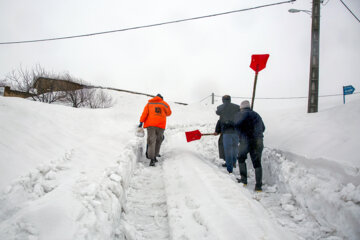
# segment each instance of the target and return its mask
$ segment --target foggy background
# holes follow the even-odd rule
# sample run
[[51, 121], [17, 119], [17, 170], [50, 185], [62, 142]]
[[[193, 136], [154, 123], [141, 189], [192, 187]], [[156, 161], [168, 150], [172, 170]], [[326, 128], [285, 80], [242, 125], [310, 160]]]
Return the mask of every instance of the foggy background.
[[[310, 50], [311, 16], [303, 12], [297, 13], [288, 13], [289, 8], [303, 9], [311, 11], [311, 0], [298, 0], [295, 2], [192, 21], [95, 36], [55, 41], [17, 44], [0, 44], [0, 79], [4, 78], [9, 72], [20, 67], [30, 69], [39, 63], [45, 70], [57, 73], [66, 72], [91, 84], [153, 94], [161, 93], [166, 101], [176, 101], [190, 103], [197, 103], [213, 92], [218, 96], [229, 94], [234, 97], [251, 97], [255, 73], [249, 67], [252, 54], [271, 54], [266, 68], [259, 73], [256, 97], [306, 97], [308, 93]], [[29, 1], [25, 0], [11, 1], [0, 0], [0, 42], [20, 41], [69, 36], [127, 28], [207, 15], [259, 6], [279, 2], [275, 0], [197, 0], [167, 1], [163, 0], [141, 1], [105, 0], [101, 1], [91, 0], [64, 1], [41, 0]], [[339, 0], [325, 0], [321, 6], [319, 95], [341, 94], [343, 85], [353, 85], [357, 92], [360, 88], [360, 24]], [[360, 0], [343, 0], [356, 16], [360, 17]], [[306, 112], [307, 99], [303, 101]]]

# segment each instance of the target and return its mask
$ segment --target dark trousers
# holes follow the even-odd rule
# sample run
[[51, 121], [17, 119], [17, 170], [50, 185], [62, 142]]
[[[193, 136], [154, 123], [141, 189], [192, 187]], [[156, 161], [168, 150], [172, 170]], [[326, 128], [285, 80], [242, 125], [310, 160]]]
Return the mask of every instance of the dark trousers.
[[263, 139], [261, 138], [255, 138], [257, 139], [249, 140], [245, 140], [241, 139], [240, 141], [238, 157], [239, 164], [241, 163], [245, 163], [246, 157], [247, 159], [247, 154], [250, 153], [250, 155], [254, 169], [255, 168], [261, 167], [261, 160], [263, 148]]
[[241, 182], [247, 184], [247, 171], [246, 162], [247, 154], [250, 153], [251, 160], [254, 168], [255, 169], [256, 187], [261, 189], [262, 183], [262, 170], [261, 159], [263, 148], [263, 139], [261, 138], [257, 138], [251, 140], [241, 139], [240, 141], [238, 157], [240, 174], [241, 178]]
[[220, 136], [218, 140], [218, 146], [219, 154], [219, 158], [225, 160], [224, 148], [223, 143], [223, 134], [220, 134]]

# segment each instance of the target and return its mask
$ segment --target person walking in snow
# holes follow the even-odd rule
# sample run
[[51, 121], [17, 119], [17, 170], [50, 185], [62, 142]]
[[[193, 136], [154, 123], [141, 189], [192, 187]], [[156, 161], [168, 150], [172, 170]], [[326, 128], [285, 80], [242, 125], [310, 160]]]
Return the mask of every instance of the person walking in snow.
[[235, 115], [240, 111], [239, 105], [231, 103], [231, 97], [228, 95], [223, 95], [222, 100], [223, 104], [217, 107], [216, 114], [220, 116], [219, 122], [220, 128], [215, 129], [215, 134], [223, 133], [223, 140], [224, 154], [226, 163], [227, 171], [232, 174], [233, 170], [233, 166], [236, 161], [238, 145], [239, 141], [239, 137], [235, 129]]
[[[220, 134], [218, 141], [219, 158], [224, 160], [225, 161], [224, 150], [223, 143], [223, 134], [221, 134], [221, 131], [220, 118], [217, 122], [215, 129], [215, 132], [217, 135]], [[226, 161], [225, 164], [225, 166], [223, 165], [225, 168], [226, 166]]]
[[165, 130], [166, 124], [166, 118], [171, 115], [172, 112], [169, 105], [164, 100], [163, 102], [163, 97], [158, 93], [154, 98], [150, 99], [144, 108], [143, 112], [140, 118], [140, 122], [139, 127], [143, 127], [147, 129], [147, 147], [148, 145], [147, 154], [148, 158], [150, 158], [150, 166], [155, 166], [155, 164], [158, 160], [155, 157], [159, 155], [161, 144], [163, 140], [163, 135]]
[[235, 126], [240, 135], [240, 142], [238, 156], [240, 174], [241, 178], [237, 180], [240, 183], [247, 184], [247, 172], [246, 161], [247, 155], [249, 152], [255, 172], [255, 178], [256, 182], [255, 187], [255, 191], [262, 191], [262, 170], [261, 159], [263, 148], [263, 133], [265, 130], [265, 126], [260, 115], [254, 111], [250, 109], [250, 102], [246, 100], [240, 103], [240, 112], [236, 115]]

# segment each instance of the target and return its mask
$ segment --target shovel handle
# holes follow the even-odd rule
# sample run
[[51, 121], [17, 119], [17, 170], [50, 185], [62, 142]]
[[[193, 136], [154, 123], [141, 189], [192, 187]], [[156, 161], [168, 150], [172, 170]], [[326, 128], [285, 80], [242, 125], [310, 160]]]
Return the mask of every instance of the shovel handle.
[[203, 133], [200, 135], [204, 136], [215, 135], [215, 133]]

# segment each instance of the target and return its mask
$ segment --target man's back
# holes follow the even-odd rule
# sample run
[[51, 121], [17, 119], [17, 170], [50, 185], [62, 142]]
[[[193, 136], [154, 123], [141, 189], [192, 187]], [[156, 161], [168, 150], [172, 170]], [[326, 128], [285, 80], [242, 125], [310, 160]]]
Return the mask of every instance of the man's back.
[[165, 129], [166, 123], [166, 117], [171, 115], [172, 112], [169, 105], [161, 98], [157, 96], [148, 101], [148, 104], [146, 105], [140, 118], [140, 122], [144, 122], [144, 128], [146, 128], [150, 126]]
[[238, 105], [231, 103], [225, 103], [221, 105], [217, 108], [216, 114], [220, 116], [220, 120], [221, 122], [225, 122], [234, 121], [234, 117], [236, 113], [240, 111], [239, 105]]
[[226, 95], [223, 98], [223, 104], [217, 107], [217, 109], [216, 114], [220, 116], [220, 125], [223, 133], [232, 132], [234, 132], [235, 116], [240, 110], [240, 109], [239, 105], [231, 103], [231, 99], [230, 96]]
[[241, 110], [236, 116], [235, 124], [242, 136], [245, 136], [250, 139], [258, 138], [262, 138], [263, 137], [263, 133], [265, 130], [265, 126], [262, 119], [260, 115], [254, 111], [248, 108], [246, 108]]

